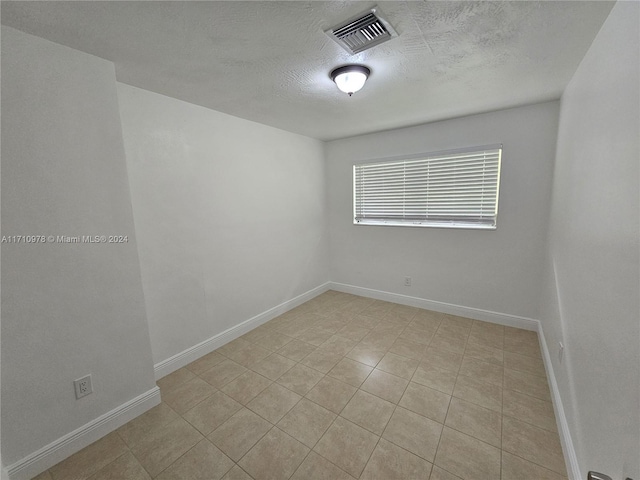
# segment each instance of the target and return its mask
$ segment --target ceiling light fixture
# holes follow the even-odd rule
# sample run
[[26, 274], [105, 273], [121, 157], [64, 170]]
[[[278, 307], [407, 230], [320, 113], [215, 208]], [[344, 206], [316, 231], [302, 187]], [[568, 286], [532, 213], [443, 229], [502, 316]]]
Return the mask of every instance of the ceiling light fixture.
[[360, 65], [347, 65], [335, 69], [331, 72], [330, 76], [340, 90], [346, 93], [350, 96], [361, 89], [364, 85], [370, 73], [370, 68]]

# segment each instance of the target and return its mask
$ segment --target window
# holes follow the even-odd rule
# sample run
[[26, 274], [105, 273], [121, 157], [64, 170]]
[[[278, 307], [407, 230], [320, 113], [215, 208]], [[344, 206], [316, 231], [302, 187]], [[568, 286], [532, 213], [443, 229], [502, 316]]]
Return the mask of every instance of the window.
[[499, 182], [502, 144], [485, 147], [392, 159], [366, 164], [354, 165], [354, 223], [372, 225], [418, 226], [462, 228], [495, 229], [498, 209]]

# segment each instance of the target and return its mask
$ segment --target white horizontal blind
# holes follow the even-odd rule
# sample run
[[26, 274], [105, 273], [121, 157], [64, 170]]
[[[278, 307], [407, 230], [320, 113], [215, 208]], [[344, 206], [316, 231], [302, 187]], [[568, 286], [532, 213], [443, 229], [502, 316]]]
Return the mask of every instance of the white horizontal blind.
[[501, 156], [501, 145], [443, 154], [426, 155], [415, 158], [385, 161], [377, 163], [354, 165], [354, 223], [371, 224], [454, 227], [463, 228], [495, 228], [497, 215]]

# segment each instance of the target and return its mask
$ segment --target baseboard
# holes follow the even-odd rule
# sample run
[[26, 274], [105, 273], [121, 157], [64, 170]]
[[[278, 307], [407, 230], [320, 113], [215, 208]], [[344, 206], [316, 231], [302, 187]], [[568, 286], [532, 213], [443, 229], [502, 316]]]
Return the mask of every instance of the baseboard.
[[527, 330], [537, 331], [539, 321], [530, 318], [484, 310], [415, 297], [361, 287], [334, 282], [329, 282], [330, 289], [342, 292], [401, 304], [474, 319]]
[[278, 316], [296, 307], [329, 290], [329, 282], [321, 285], [278, 305], [216, 335], [177, 354], [169, 358], [158, 363], [154, 367], [156, 380], [157, 380], [183, 367], [257, 327]]
[[159, 387], [155, 387], [90, 422], [51, 443], [17, 462], [7, 467], [10, 480], [28, 480], [39, 474], [87, 446], [103, 437], [161, 402]]
[[538, 336], [552, 398], [557, 427], [563, 451], [569, 480], [581, 480], [584, 478], [581, 474], [579, 467], [575, 450], [557, 382], [552, 364], [550, 353], [543, 331], [542, 323], [538, 321]]

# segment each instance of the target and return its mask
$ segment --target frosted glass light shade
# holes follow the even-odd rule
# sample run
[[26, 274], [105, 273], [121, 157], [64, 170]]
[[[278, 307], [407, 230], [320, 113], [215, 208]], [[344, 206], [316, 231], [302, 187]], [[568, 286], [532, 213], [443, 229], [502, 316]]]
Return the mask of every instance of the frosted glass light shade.
[[350, 95], [362, 89], [371, 71], [366, 67], [358, 65], [349, 65], [338, 68], [331, 72], [331, 77], [332, 79], [340, 90]]

